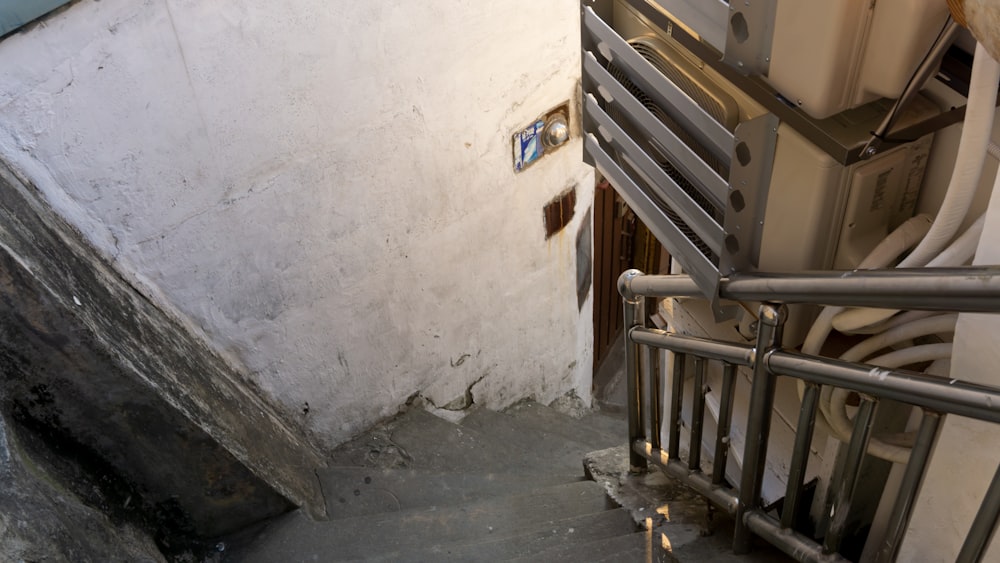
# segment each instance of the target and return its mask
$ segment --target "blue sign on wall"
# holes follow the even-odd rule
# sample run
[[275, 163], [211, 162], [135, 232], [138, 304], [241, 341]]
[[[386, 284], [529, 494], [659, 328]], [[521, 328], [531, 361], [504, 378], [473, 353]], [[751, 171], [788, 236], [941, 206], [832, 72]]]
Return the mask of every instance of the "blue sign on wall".
[[0, 0], [0, 36], [4, 36], [14, 30], [69, 2], [71, 0]]
[[514, 158], [514, 169], [519, 172], [543, 155], [544, 149], [541, 139], [541, 135], [545, 125], [544, 120], [538, 120], [537, 122], [514, 134], [513, 140]]

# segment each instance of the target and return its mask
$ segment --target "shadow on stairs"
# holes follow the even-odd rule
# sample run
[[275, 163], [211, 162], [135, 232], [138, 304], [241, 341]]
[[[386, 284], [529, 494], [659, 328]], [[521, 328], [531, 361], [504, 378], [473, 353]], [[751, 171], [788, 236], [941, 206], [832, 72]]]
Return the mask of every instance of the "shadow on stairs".
[[[623, 508], [608, 495], [618, 486], [607, 468], [600, 470], [599, 483], [587, 478], [582, 462], [589, 452], [621, 445], [627, 435], [624, 415], [592, 412], [576, 419], [530, 401], [517, 404], [501, 413], [475, 407], [456, 425], [414, 406], [339, 448], [319, 473], [331, 520], [316, 522], [297, 510], [223, 540], [225, 562], [361, 561], [613, 561], [617, 562], [718, 561], [775, 561], [774, 557], [746, 559], [729, 555], [725, 536], [708, 543], [702, 534], [707, 521], [694, 521], [706, 513], [704, 503], [687, 494], [670, 516], [647, 519], [647, 514], [656, 512], [656, 506]], [[725, 535], [725, 523], [717, 528], [721, 537]]]

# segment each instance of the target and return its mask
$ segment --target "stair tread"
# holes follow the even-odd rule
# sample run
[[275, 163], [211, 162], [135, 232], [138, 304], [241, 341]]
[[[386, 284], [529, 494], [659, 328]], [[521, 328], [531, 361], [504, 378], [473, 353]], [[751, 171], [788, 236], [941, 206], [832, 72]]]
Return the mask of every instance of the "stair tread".
[[544, 488], [527, 494], [491, 498], [451, 507], [429, 507], [320, 522], [312, 521], [298, 510], [269, 523], [256, 538], [229, 556], [232, 561], [260, 562], [309, 560], [312, 556], [322, 560], [348, 560], [356, 558], [370, 558], [381, 553], [425, 547], [430, 543], [452, 543], [471, 542], [489, 533], [497, 539], [528, 534], [549, 523], [569, 516], [590, 514], [607, 511], [610, 503], [601, 486], [590, 480]]
[[[528, 563], [538, 561], [554, 562], [599, 561], [616, 561], [629, 562], [642, 561], [663, 562], [672, 561], [670, 555], [662, 549], [659, 544], [652, 545], [652, 536], [641, 531], [604, 538], [589, 538], [585, 540], [553, 547], [544, 551], [508, 560], [512, 563]], [[650, 558], [646, 557], [648, 546]]]
[[522, 473], [472, 473], [432, 471], [408, 468], [399, 469], [360, 467], [328, 467], [317, 471], [326, 498], [329, 518], [335, 519], [411, 509], [426, 506], [441, 506], [454, 505], [491, 497], [519, 494], [549, 486], [582, 480], [582, 476], [574, 478], [556, 474], [527, 475]]
[[476, 408], [461, 421], [460, 426], [474, 430], [500, 440], [509, 447], [516, 449], [525, 469], [571, 472], [578, 471], [583, 474], [582, 461], [585, 455], [597, 445], [608, 440], [597, 440], [590, 436], [584, 436], [587, 442], [575, 440], [553, 430], [553, 425], [545, 418], [530, 416], [528, 411], [521, 411], [515, 415], [493, 411], [483, 408]]
[[[442, 419], [420, 408], [410, 408], [393, 419], [378, 425], [370, 431], [341, 446], [330, 456], [329, 461], [332, 465], [395, 468], [415, 468], [438, 471], [502, 473], [532, 471], [540, 472], [550, 469], [538, 462], [524, 459], [520, 448], [474, 428], [461, 426]], [[567, 474], [581, 476], [582, 465]]]
[[628, 513], [620, 508], [601, 512], [555, 520], [538, 526], [532, 532], [494, 540], [492, 532], [472, 542], [437, 543], [418, 549], [407, 549], [381, 555], [368, 560], [389, 562], [404, 561], [499, 561], [517, 558], [534, 558], [537, 554], [544, 553], [549, 549], [566, 543], [585, 539], [589, 541], [630, 534], [634, 529], [634, 525]]
[[572, 417], [533, 401], [523, 401], [513, 405], [503, 412], [524, 423], [536, 423], [550, 434], [592, 446], [592, 449], [600, 449], [627, 442], [627, 422], [623, 414], [606, 413], [601, 411], [592, 411], [579, 418]]

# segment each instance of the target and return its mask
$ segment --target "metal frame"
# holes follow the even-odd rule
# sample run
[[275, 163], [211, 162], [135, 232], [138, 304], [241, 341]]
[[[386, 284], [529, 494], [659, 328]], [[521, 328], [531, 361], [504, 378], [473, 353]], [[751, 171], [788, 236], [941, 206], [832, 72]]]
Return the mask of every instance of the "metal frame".
[[[816, 120], [812, 119], [799, 109], [785, 104], [773, 89], [758, 76], [746, 76], [722, 60], [722, 49], [712, 35], [703, 35], [703, 41], [687, 32], [685, 26], [670, 18], [662, 9], [667, 10], [681, 21], [686, 21], [689, 13], [696, 16], [692, 21], [696, 31], [702, 28], [711, 30], [714, 23], [716, 30], [709, 33], [716, 34], [720, 30], [725, 33], [724, 25], [729, 21], [723, 16], [719, 6], [719, 0], [699, 0], [697, 7], [684, 6], [695, 2], [680, 0], [622, 0], [661, 29], [670, 30], [672, 38], [780, 119], [789, 125], [838, 162], [846, 166], [861, 160], [867, 142], [848, 146], [842, 144], [823, 129]], [[963, 120], [966, 106], [961, 106], [891, 133], [895, 139], [916, 139]]]
[[[756, 265], [776, 143], [778, 119], [770, 113], [741, 123], [733, 134], [676, 85], [665, 77], [589, 6], [583, 6], [581, 17], [583, 94], [584, 161], [593, 165], [615, 185], [616, 189], [656, 237], [697, 281], [703, 295], [713, 301], [716, 315], [721, 318], [726, 313], [716, 302], [718, 282], [722, 274], [752, 269]], [[729, 170], [729, 178], [723, 178], [619, 82], [607, 69], [612, 64], [627, 74], [638, 87]], [[723, 213], [721, 219], [714, 217], [697, 203], [694, 195], [684, 191], [628, 132], [663, 148], [665, 156], [701, 196]], [[626, 117], [620, 124], [605, 108], [612, 104]], [[701, 247], [707, 248], [713, 257], [706, 256]]]
[[[873, 416], [879, 399], [891, 399], [922, 408], [924, 414], [889, 520], [886, 536], [876, 552], [876, 562], [893, 562], [903, 540], [944, 414], [954, 414], [1000, 424], [1000, 388], [944, 379], [904, 370], [891, 370], [788, 351], [780, 347], [782, 328], [787, 315], [784, 303], [806, 302], [831, 305], [887, 307], [897, 309], [1000, 313], [1000, 267], [910, 270], [880, 270], [735, 277], [721, 280], [719, 293], [731, 299], [761, 301], [755, 346], [673, 334], [645, 326], [646, 298], [700, 296], [693, 279], [686, 276], [649, 276], [629, 269], [619, 278], [619, 290], [625, 301], [625, 335], [628, 352], [629, 434], [632, 470], [640, 471], [650, 462], [695, 490], [736, 520], [733, 548], [736, 553], [748, 553], [753, 535], [760, 536], [799, 561], [820, 562], [847, 561], [837, 553], [870, 435]], [[848, 446], [841, 479], [834, 494], [833, 515], [822, 544], [793, 528], [804, 485], [803, 481], [815, 420], [819, 385], [831, 385], [859, 392], [863, 398]], [[761, 505], [760, 492], [766, 458], [776, 378], [789, 376], [807, 382], [800, 412], [784, 505], [779, 520], [769, 515]], [[692, 447], [687, 463], [678, 457], [685, 367], [692, 360], [696, 365], [692, 436], [702, 427], [704, 391], [696, 386], [707, 362], [723, 362], [724, 378], [713, 474], [702, 473], [699, 447]], [[737, 492], [724, 481], [736, 366], [748, 366], [753, 372], [740, 488]], [[673, 397], [667, 422], [669, 439], [667, 452], [659, 445], [660, 423], [658, 416], [646, 417], [642, 392], [644, 375], [650, 391], [659, 392], [661, 374], [651, 361], [644, 371], [639, 364], [643, 345], [652, 352], [663, 348], [674, 353]], [[958, 556], [958, 561], [981, 561], [1000, 520], [1000, 472], [998, 468]]]
[[726, 19], [727, 25], [726, 40], [723, 61], [732, 66], [745, 75], [753, 74], [764, 75], [768, 72], [770, 65], [775, 20], [777, 9], [777, 0], [745, 0], [741, 2], [730, 2]]

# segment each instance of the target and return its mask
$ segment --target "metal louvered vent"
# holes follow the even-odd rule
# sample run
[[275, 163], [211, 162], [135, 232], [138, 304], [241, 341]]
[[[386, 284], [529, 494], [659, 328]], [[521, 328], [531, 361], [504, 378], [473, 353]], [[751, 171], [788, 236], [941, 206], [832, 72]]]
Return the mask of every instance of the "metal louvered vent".
[[[641, 38], [629, 42], [631, 46], [665, 76], [673, 82], [708, 114], [731, 131], [738, 114], [731, 109], [736, 102], [730, 99], [731, 104], [720, 103], [717, 93], [713, 94], [693, 80], [677, 66], [664, 58], [662, 47], [656, 44], [656, 40]], [[672, 131], [706, 163], [724, 179], [729, 175], [729, 168], [681, 126], [659, 105], [628, 77], [626, 73], [612, 63], [608, 65], [608, 72], [620, 83], [658, 119]], [[656, 145], [641, 136], [636, 136], [639, 143], [657, 162], [667, 175], [703, 209], [717, 220], [721, 221], [723, 212], [697, 190], [667, 158]], [[655, 198], [657, 203], [668, 217], [698, 248], [701, 253], [716, 263], [718, 258], [695, 234], [663, 199]], [[628, 129], [629, 117], [613, 103], [607, 108], [609, 115]], [[644, 184], [640, 174], [628, 163], [619, 159], [619, 163], [630, 172], [637, 183]]]
[[740, 121], [741, 111], [729, 84], [708, 70], [681, 46], [651, 33], [625, 40], [589, 6], [583, 6], [582, 41], [584, 159], [606, 177], [651, 231], [699, 286], [720, 319], [726, 314], [719, 302], [717, 292], [722, 275], [754, 269], [763, 214], [760, 202], [766, 201], [778, 123], [771, 113]]

